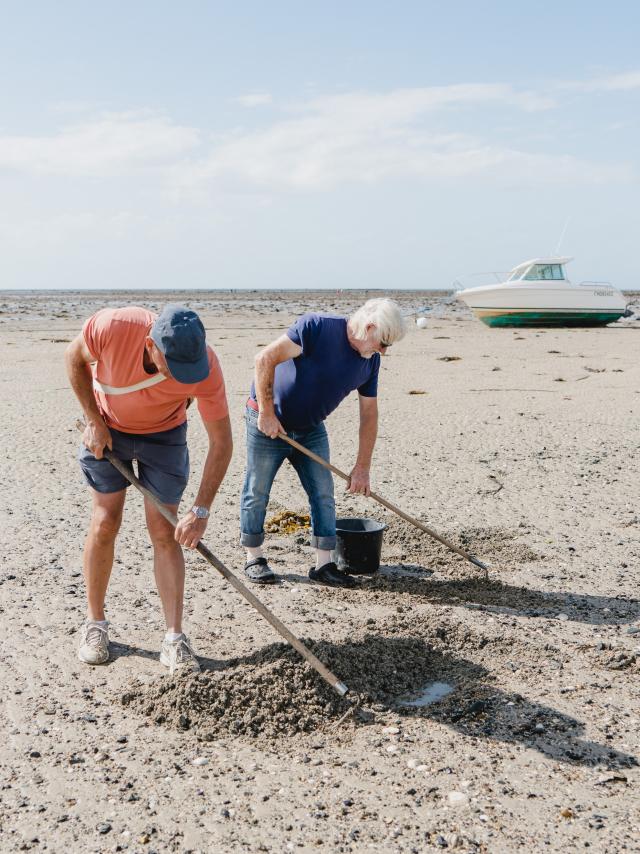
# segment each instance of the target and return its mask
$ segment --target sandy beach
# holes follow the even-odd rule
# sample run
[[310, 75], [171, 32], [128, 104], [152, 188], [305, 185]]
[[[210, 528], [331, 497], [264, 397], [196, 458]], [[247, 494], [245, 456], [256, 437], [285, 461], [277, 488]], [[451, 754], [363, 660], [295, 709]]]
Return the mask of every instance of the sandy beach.
[[[113, 657], [105, 667], [86, 667], [77, 658], [77, 640], [85, 609], [81, 564], [90, 500], [77, 463], [79, 408], [65, 375], [63, 352], [85, 318], [104, 305], [140, 304], [153, 309], [180, 300], [199, 312], [224, 370], [235, 441], [233, 461], [214, 505], [205, 543], [230, 569], [241, 573], [244, 555], [238, 543], [238, 510], [244, 463], [244, 408], [257, 349], [282, 333], [296, 316], [311, 309], [347, 314], [373, 293], [361, 292], [0, 292], [2, 436], [0, 616], [1, 626], [0, 851], [167, 852], [391, 852], [640, 851], [640, 633], [640, 522], [638, 474], [640, 399], [640, 320], [633, 318], [599, 329], [488, 329], [446, 293], [391, 293], [408, 313], [429, 305], [427, 329], [415, 328], [384, 357], [380, 378], [380, 429], [371, 478], [377, 492], [490, 564], [489, 580], [477, 569], [365, 498], [347, 496], [336, 481], [338, 514], [386, 521], [381, 572], [348, 592], [313, 586], [306, 579], [312, 553], [304, 533], [268, 535], [268, 554], [282, 582], [254, 592], [345, 681], [365, 711], [338, 723], [347, 708], [197, 553], [187, 556], [186, 627], [205, 668], [201, 677], [168, 678], [157, 659], [164, 629], [139, 494], [130, 489], [107, 602]], [[357, 400], [354, 394], [328, 420], [334, 464], [349, 471], [357, 445]], [[271, 511], [306, 512], [305, 496], [291, 467], [283, 467], [273, 489]], [[184, 504], [192, 502], [205, 452], [206, 434], [193, 407], [188, 418], [192, 473]], [[432, 683], [444, 683], [442, 699], [420, 707], [402, 703]]]

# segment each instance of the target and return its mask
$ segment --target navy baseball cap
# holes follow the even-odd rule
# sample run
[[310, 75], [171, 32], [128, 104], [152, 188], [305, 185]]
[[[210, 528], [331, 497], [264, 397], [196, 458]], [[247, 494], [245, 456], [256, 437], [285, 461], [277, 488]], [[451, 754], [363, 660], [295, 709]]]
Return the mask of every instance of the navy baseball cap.
[[206, 343], [206, 336], [204, 326], [196, 313], [182, 306], [176, 305], [167, 305], [152, 326], [150, 336], [164, 355], [172, 377], [181, 383], [190, 384], [197, 383], [207, 378], [209, 374], [209, 364]]

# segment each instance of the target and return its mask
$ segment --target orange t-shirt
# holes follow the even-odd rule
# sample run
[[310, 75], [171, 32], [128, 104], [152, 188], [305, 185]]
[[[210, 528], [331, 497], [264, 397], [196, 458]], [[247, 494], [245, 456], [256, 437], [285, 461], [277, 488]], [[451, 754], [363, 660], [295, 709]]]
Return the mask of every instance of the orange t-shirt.
[[143, 361], [145, 340], [157, 315], [141, 307], [127, 307], [118, 309], [102, 309], [89, 318], [83, 326], [83, 335], [88, 349], [96, 361], [93, 367], [94, 391], [99, 408], [108, 426], [120, 431], [138, 434], [154, 433], [175, 428], [186, 421], [186, 407], [188, 398], [196, 398], [199, 411], [204, 421], [214, 421], [224, 418], [228, 413], [224, 381], [218, 360], [211, 347], [207, 345], [210, 373], [206, 380], [193, 384], [183, 384], [169, 377], [151, 386], [122, 393], [112, 393], [149, 380], [152, 376], [145, 371]]

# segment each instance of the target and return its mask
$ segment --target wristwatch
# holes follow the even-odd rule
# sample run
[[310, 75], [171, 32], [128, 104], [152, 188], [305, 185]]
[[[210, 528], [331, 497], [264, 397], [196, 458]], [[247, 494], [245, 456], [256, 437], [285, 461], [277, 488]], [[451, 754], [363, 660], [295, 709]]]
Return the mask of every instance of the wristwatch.
[[197, 518], [202, 519], [207, 519], [210, 515], [210, 511], [206, 507], [202, 506], [194, 505], [191, 509], [191, 511]]

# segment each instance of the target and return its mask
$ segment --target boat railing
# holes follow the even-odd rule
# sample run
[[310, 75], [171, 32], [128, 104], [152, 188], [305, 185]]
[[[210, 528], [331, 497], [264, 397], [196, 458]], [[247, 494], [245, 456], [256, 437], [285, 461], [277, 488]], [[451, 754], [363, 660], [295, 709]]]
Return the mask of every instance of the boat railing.
[[579, 287], [592, 287], [594, 286], [601, 287], [614, 288], [610, 281], [586, 280], [578, 283]]
[[466, 274], [454, 280], [452, 286], [454, 290], [463, 290], [470, 287], [479, 287], [483, 284], [476, 281], [469, 282], [465, 280], [478, 279], [482, 277], [485, 279], [485, 284], [500, 284], [506, 282], [511, 275], [511, 271], [489, 271], [470, 274]]

